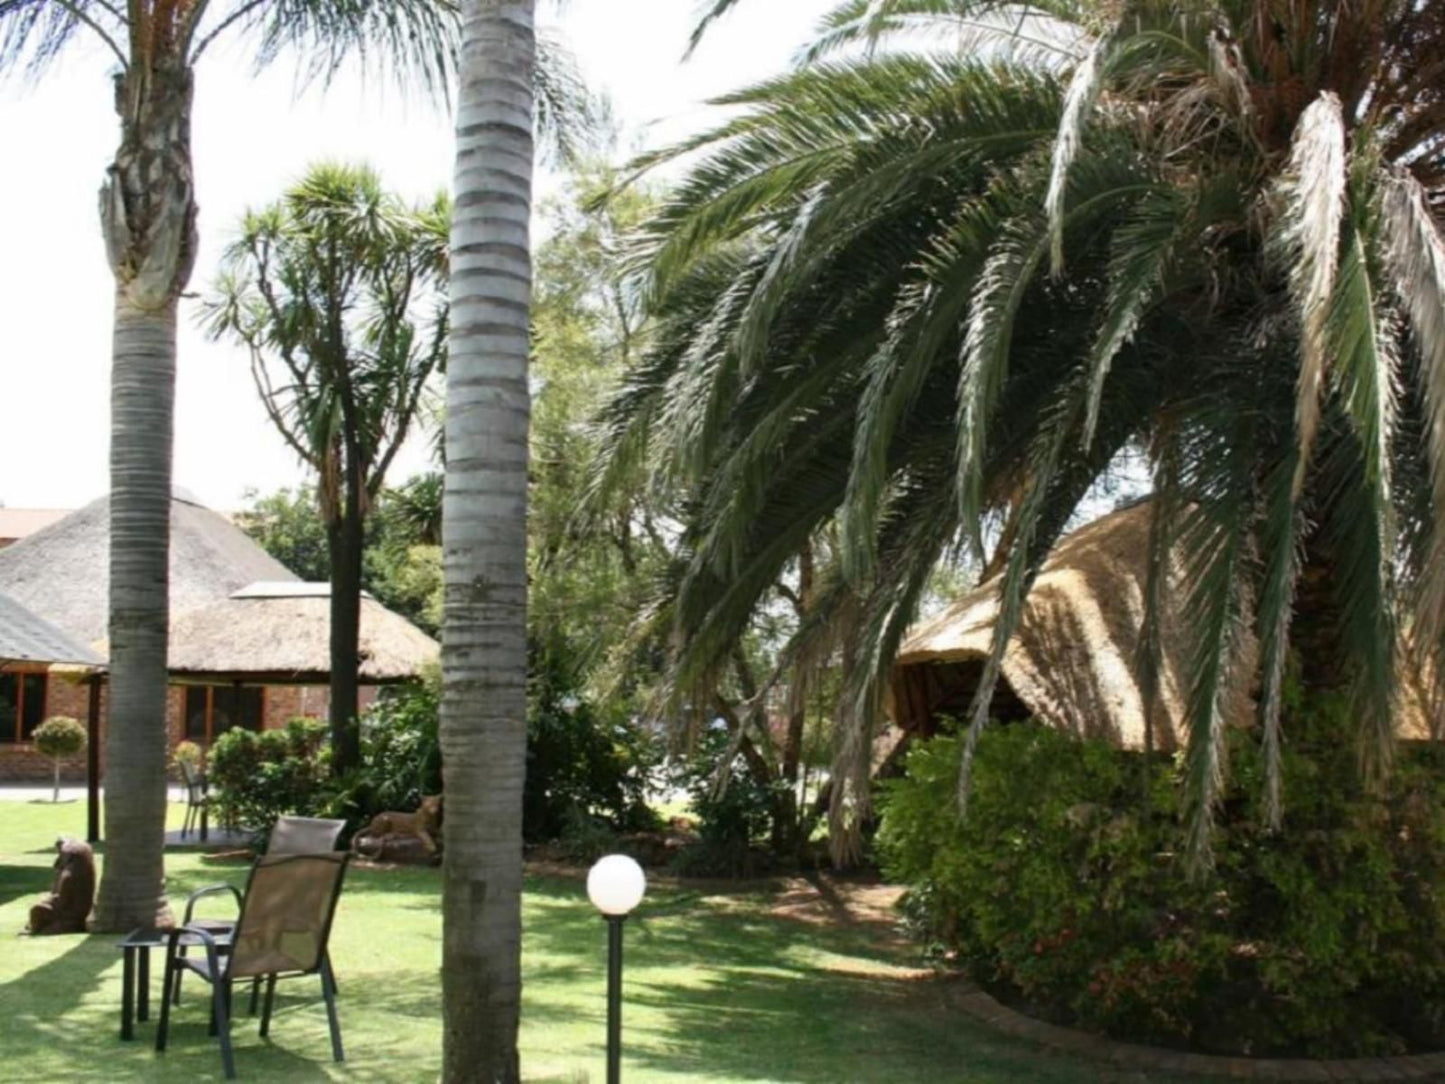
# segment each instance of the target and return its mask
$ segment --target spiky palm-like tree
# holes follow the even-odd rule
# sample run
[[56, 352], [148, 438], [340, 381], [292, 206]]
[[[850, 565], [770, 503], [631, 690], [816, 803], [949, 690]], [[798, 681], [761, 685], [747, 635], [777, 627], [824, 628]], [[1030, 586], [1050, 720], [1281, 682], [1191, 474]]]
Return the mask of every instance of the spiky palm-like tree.
[[252, 375], [266, 412], [286, 443], [317, 475], [317, 506], [326, 525], [330, 576], [330, 722], [333, 770], [338, 774], [360, 766], [358, 658], [365, 523], [380, 494], [389, 467], [412, 428], [433, 375], [445, 368], [447, 324], [446, 281], [450, 205], [445, 193], [424, 206], [412, 207], [385, 191], [376, 172], [367, 166], [317, 165], [276, 203], [246, 215], [204, 311], [209, 335], [233, 339], [250, 352]]
[[456, 0], [0, 0], [0, 70], [20, 70], [38, 78], [73, 42], [89, 36], [115, 60], [115, 105], [120, 123], [120, 143], [100, 190], [101, 226], [116, 285], [112, 377], [110, 622], [110, 697], [105, 808], [108, 854], [94, 916], [97, 928], [117, 930], [152, 924], [166, 909], [163, 880], [166, 745], [165, 721], [168, 551], [177, 302], [191, 275], [197, 247], [195, 183], [191, 151], [192, 97], [196, 65], [215, 42], [236, 35], [250, 40], [261, 65], [296, 47], [315, 74], [325, 77], [354, 55], [440, 86], [451, 62]]
[[463, 21], [451, 262], [452, 323], [448, 369], [443, 534], [445, 584], [441, 734], [447, 813], [443, 908], [444, 1080], [513, 1082], [519, 1079], [517, 1036], [521, 989], [522, 802], [526, 738], [527, 483], [529, 406], [528, 370], [531, 281], [530, 224], [533, 160], [535, 0], [466, 0]]
[[[683, 675], [715, 668], [797, 547], [826, 521], [840, 524], [846, 583], [821, 588], [804, 633], [821, 628], [848, 586], [865, 592], [856, 632], [848, 763], [833, 797], [840, 818], [866, 807], [867, 734], [892, 657], [933, 567], [952, 548], [1002, 539], [990, 559], [1003, 605], [968, 728], [970, 753], [1033, 576], [1088, 490], [1126, 447], [1146, 450], [1156, 485], [1139, 679], [1147, 696], [1156, 684], [1159, 613], [1178, 604], [1195, 633], [1186, 694], [1192, 856], [1207, 866], [1230, 704], [1259, 677], [1259, 733], [1268, 753], [1271, 818], [1279, 824], [1280, 694], [1299, 593], [1310, 593], [1311, 681], [1337, 682], [1352, 692], [1367, 772], [1388, 766], [1398, 676], [1412, 654], [1440, 658], [1445, 605], [1445, 367], [1445, 246], [1435, 214], [1445, 193], [1445, 108], [1436, 91], [1445, 9], [1406, 2], [1051, 3], [1026, 9], [970, 0], [851, 0], [823, 28], [832, 38], [795, 73], [729, 97], [737, 119], [662, 156], [702, 153], [645, 236], [638, 265], [661, 316], [659, 342], [608, 411], [614, 464], [644, 459], [691, 500], [687, 566], [675, 605]], [[833, 48], [932, 25], [950, 28], [930, 49], [883, 48], [836, 60]]]

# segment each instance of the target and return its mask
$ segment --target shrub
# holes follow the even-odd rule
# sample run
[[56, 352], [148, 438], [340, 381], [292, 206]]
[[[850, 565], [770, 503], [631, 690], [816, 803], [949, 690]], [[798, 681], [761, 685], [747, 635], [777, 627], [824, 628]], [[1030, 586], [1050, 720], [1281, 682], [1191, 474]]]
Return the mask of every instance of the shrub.
[[595, 819], [614, 832], [628, 832], [654, 827], [656, 819], [645, 800], [662, 753], [658, 741], [619, 707], [600, 707], [574, 692], [559, 669], [534, 655], [535, 668], [529, 697], [527, 763], [523, 802], [523, 836], [532, 843], [556, 840], [585, 819]]
[[331, 784], [325, 805], [326, 815], [344, 818], [353, 830], [363, 825], [377, 813], [390, 810], [407, 811], [417, 809], [423, 795], [440, 793], [442, 788], [439, 731], [440, 672], [429, 672], [421, 683], [384, 690], [377, 702], [360, 716], [361, 766]]
[[1215, 871], [1197, 883], [1184, 874], [1178, 767], [1026, 724], [992, 729], [980, 741], [966, 823], [959, 825], [953, 796], [960, 753], [956, 738], [938, 737], [911, 752], [906, 778], [886, 784], [880, 842], [889, 874], [910, 885], [908, 912], [926, 943], [954, 954], [976, 977], [1041, 1015], [1137, 1040], [1256, 1055], [1353, 1056], [1435, 1047], [1445, 1042], [1445, 829], [1439, 814], [1445, 796], [1440, 749], [1404, 750], [1386, 790], [1373, 796], [1359, 786], [1350, 742], [1333, 740], [1334, 727], [1296, 728], [1285, 765], [1286, 825], [1277, 836], [1260, 828], [1261, 759], [1249, 734], [1232, 737], [1233, 782], [1223, 801]]
[[211, 790], [223, 820], [249, 830], [265, 841], [276, 818], [283, 814], [314, 815], [323, 807], [328, 769], [325, 722], [308, 718], [291, 719], [284, 728], [259, 732], [236, 727], [221, 735], [212, 745], [209, 758]]
[[53, 786], [53, 802], [59, 801], [61, 762], [64, 758], [76, 756], [85, 750], [87, 742], [86, 728], [76, 719], [65, 716], [52, 716], [41, 723], [33, 732], [33, 740], [36, 750], [52, 759], [54, 771]]
[[172, 754], [172, 764], [178, 769], [181, 764], [187, 764], [193, 771], [199, 769], [203, 756], [202, 750], [198, 744], [190, 741], [181, 741], [175, 748]]
[[772, 790], [749, 773], [745, 759], [739, 754], [732, 765], [726, 787], [719, 793], [716, 783], [718, 768], [730, 745], [731, 738], [724, 729], [710, 730], [675, 775], [675, 782], [689, 791], [699, 839], [679, 851], [675, 864], [680, 874], [703, 877], [752, 877], [768, 871], [772, 862], [763, 845], [770, 835], [776, 803]]

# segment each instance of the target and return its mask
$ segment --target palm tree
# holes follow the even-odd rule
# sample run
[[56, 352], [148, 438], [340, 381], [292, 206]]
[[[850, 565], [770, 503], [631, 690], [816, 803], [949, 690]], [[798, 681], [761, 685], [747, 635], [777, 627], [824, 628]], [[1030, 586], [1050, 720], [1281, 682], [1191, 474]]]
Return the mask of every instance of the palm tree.
[[370, 59], [439, 88], [450, 66], [456, 0], [126, 0], [0, 0], [0, 69], [22, 69], [37, 78], [77, 39], [89, 35], [116, 60], [115, 99], [122, 137], [100, 192], [101, 225], [116, 284], [112, 376], [110, 643], [110, 697], [105, 810], [108, 853], [93, 921], [98, 929], [120, 930], [153, 923], [166, 909], [163, 884], [166, 746], [165, 726], [168, 551], [177, 303], [190, 277], [197, 247], [195, 183], [190, 143], [195, 65], [214, 43], [235, 33], [248, 36], [262, 65], [293, 46], [303, 51], [313, 74], [327, 76], [352, 55]]
[[365, 525], [393, 459], [410, 432], [433, 374], [445, 369], [447, 327], [446, 274], [450, 205], [445, 193], [426, 206], [412, 208], [384, 191], [377, 173], [366, 167], [319, 165], [269, 208], [247, 214], [204, 312], [211, 337], [230, 336], [248, 349], [256, 387], [271, 421], [298, 456], [317, 473], [317, 501], [327, 532], [330, 579], [330, 720], [333, 770], [338, 774], [359, 766], [358, 657]]
[[451, 263], [452, 326], [448, 374], [443, 532], [445, 592], [441, 736], [447, 809], [443, 910], [444, 1080], [518, 1081], [517, 1035], [521, 987], [522, 800], [526, 745], [528, 370], [531, 279], [530, 226], [533, 159], [533, 78], [536, 50], [534, 0], [467, 0], [463, 20]]
[[[966, 0], [849, 0], [795, 73], [725, 98], [741, 115], [714, 131], [644, 162], [702, 153], [644, 236], [637, 264], [660, 317], [658, 341], [607, 413], [614, 463], [645, 459], [689, 501], [688, 564], [675, 605], [683, 673], [717, 668], [786, 562], [825, 522], [839, 524], [844, 578], [818, 589], [803, 634], [818, 633], [852, 588], [863, 591], [848, 702], [854, 725], [833, 803], [840, 818], [866, 808], [866, 739], [895, 649], [935, 564], [962, 546], [996, 570], [1002, 615], [968, 723], [968, 753], [986, 719], [1001, 657], [1035, 572], [1087, 493], [1125, 450], [1143, 450], [1153, 468], [1155, 494], [1139, 681], [1153, 689], [1160, 613], [1177, 603], [1196, 632], [1187, 693], [1191, 855], [1206, 869], [1230, 706], [1259, 677], [1259, 735], [1269, 755], [1269, 816], [1279, 825], [1280, 702], [1291, 634], [1309, 633], [1305, 681], [1340, 686], [1352, 695], [1367, 776], [1388, 767], [1397, 680], [1424, 653], [1440, 676], [1445, 611], [1445, 307], [1445, 248], [1435, 216], [1445, 198], [1445, 111], [1433, 89], [1445, 38], [1445, 9], [1405, 2], [1050, 3], [1023, 8]], [[946, 26], [932, 49], [888, 34]], [[836, 52], [880, 37], [889, 48]]]

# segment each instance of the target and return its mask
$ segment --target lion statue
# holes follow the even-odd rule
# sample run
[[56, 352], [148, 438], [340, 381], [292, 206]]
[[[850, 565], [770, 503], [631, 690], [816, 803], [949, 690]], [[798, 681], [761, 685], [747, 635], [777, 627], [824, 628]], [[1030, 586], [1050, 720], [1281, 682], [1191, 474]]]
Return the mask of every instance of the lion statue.
[[27, 930], [32, 936], [86, 932], [86, 923], [93, 904], [96, 882], [93, 850], [88, 844], [68, 837], [61, 837], [55, 842], [58, 856], [54, 864], [55, 873], [51, 891], [38, 903], [31, 908]]
[[438, 854], [443, 807], [442, 795], [423, 796], [418, 811], [410, 813], [389, 811], [378, 814], [353, 839], [352, 850], [359, 856], [377, 859], [390, 849], [403, 850], [411, 840], [419, 840], [427, 856], [434, 856]]

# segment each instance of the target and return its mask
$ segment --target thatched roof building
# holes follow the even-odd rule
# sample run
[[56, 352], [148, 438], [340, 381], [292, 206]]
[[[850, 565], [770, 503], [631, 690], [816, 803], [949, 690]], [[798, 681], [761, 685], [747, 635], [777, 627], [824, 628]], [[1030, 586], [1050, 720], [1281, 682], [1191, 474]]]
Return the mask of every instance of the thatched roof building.
[[104, 665], [102, 658], [55, 626], [39, 617], [7, 595], [0, 593], [0, 669], [9, 663], [60, 663], [96, 666]]
[[[196, 683], [219, 682], [260, 685], [325, 684], [329, 677], [329, 584], [306, 584], [267, 553], [233, 523], [177, 489], [171, 505], [169, 668], [175, 681]], [[39, 614], [73, 640], [89, 647], [102, 659], [108, 655], [109, 498], [102, 498], [0, 551], [0, 590]], [[440, 652], [436, 641], [368, 596], [362, 603], [359, 678], [364, 685], [414, 679]]]
[[[0, 551], [0, 589], [84, 644], [99, 645], [108, 634], [110, 497], [103, 497]], [[297, 577], [268, 554], [229, 520], [200, 504], [195, 498], [178, 488], [171, 502], [170, 596], [172, 617], [225, 599], [244, 586], [259, 581], [299, 581]]]
[[[1007, 649], [991, 711], [997, 719], [1033, 718], [1081, 736], [1104, 739], [1126, 748], [1141, 749], [1145, 744], [1144, 702], [1135, 676], [1146, 577], [1150, 504], [1145, 500], [1097, 519], [1061, 539], [1039, 575], [1026, 602], [1020, 627]], [[918, 624], [906, 635], [895, 664], [890, 695], [892, 720], [905, 732], [929, 733], [939, 715], [963, 716], [968, 712], [990, 646], [998, 608], [998, 582], [992, 580], [961, 596], [939, 614]], [[1167, 751], [1180, 747], [1186, 739], [1184, 711], [1189, 634], [1176, 607], [1163, 620], [1164, 669], [1153, 724], [1154, 748]], [[1406, 740], [1445, 738], [1445, 719], [1427, 707], [1426, 684], [1407, 671], [1401, 684], [1397, 732]], [[1236, 726], [1254, 722], [1254, 704], [1246, 688], [1231, 709]], [[1245, 647], [1249, 671], [1257, 648], [1252, 637]], [[1178, 604], [1182, 593], [1177, 584], [1169, 596]]]
[[[1035, 582], [1026, 603], [1020, 628], [1007, 650], [993, 712], [1000, 718], [1032, 717], [1083, 736], [1107, 739], [1126, 748], [1143, 748], [1145, 732], [1144, 708], [1134, 669], [1145, 591], [1149, 504], [1143, 502], [1105, 516], [1070, 534], [1059, 543]], [[998, 606], [997, 581], [990, 581], [963, 595], [942, 612], [912, 629], [901, 646], [893, 674], [892, 699], [894, 720], [905, 730], [926, 732], [937, 714], [961, 716], [967, 712], [990, 647]], [[1167, 615], [1163, 635], [1166, 659], [1154, 724], [1155, 748], [1171, 749], [1182, 743], [1185, 640], [1176, 615]]]

